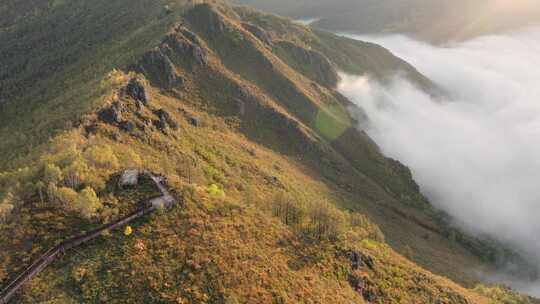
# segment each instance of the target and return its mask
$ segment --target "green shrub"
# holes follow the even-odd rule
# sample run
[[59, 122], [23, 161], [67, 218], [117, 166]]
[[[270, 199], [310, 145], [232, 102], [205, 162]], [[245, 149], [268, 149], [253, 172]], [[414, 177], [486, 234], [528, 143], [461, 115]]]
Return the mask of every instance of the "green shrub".
[[520, 295], [509, 288], [504, 286], [498, 285], [489, 286], [483, 285], [478, 285], [472, 290], [479, 294], [488, 298], [492, 300], [491, 304], [531, 304], [533, 303], [529, 297], [524, 295]]
[[225, 192], [217, 185], [216, 184], [212, 184], [207, 187], [206, 192], [210, 194], [212, 196], [219, 197], [223, 197], [225, 196]]

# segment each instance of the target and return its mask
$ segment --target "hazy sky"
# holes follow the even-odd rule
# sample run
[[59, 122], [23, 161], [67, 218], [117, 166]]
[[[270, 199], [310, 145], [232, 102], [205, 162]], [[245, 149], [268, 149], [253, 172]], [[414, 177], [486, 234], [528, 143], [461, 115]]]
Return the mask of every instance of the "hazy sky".
[[387, 155], [400, 160], [412, 169], [415, 178], [434, 205], [453, 215], [460, 224], [476, 232], [484, 232], [511, 243], [530, 254], [540, 262], [540, 27], [512, 34], [485, 37], [445, 47], [435, 47], [401, 36], [373, 37], [355, 37], [381, 44], [412, 64], [420, 71], [451, 93], [453, 97], [442, 101], [435, 101], [397, 75], [392, 84], [382, 87], [365, 75], [360, 77], [344, 75], [339, 89], [367, 112], [370, 121], [367, 130]]

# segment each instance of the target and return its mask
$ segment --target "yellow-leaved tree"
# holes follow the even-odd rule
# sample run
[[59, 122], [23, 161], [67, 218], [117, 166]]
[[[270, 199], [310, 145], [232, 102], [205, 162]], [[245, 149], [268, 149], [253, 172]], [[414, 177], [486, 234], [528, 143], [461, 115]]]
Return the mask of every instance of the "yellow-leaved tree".
[[14, 208], [14, 202], [15, 198], [11, 192], [8, 192], [5, 196], [0, 203], [0, 222], [6, 220], [9, 215]]
[[75, 209], [81, 213], [84, 217], [89, 218], [95, 216], [97, 211], [103, 207], [101, 202], [94, 190], [90, 187], [87, 187], [79, 193], [77, 198], [75, 202]]

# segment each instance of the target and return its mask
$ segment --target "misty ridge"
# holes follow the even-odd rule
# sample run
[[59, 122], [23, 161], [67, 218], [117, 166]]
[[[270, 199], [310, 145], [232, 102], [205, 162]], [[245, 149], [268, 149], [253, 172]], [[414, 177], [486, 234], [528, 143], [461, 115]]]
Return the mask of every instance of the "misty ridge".
[[540, 28], [531, 28], [519, 32], [484, 37], [444, 47], [437, 47], [399, 35], [372, 37], [347, 35], [352, 38], [380, 44], [410, 63], [451, 95], [443, 100], [435, 99], [397, 75], [390, 83], [382, 85], [366, 76], [343, 75], [338, 89], [359, 106], [366, 114], [370, 123], [361, 125], [378, 144], [386, 155], [401, 161], [409, 166], [424, 192], [436, 207], [446, 211], [455, 218], [455, 224], [477, 234], [487, 234], [511, 245], [536, 261], [540, 262], [540, 58]]

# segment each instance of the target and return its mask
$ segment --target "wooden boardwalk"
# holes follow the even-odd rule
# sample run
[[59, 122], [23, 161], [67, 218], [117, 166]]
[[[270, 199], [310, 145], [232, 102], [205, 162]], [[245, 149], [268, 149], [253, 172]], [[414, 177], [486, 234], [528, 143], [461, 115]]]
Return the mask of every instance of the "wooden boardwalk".
[[24, 285], [37, 275], [59, 257], [68, 251], [85, 243], [99, 236], [104, 232], [111, 231], [124, 226], [133, 221], [155, 211], [156, 209], [169, 208], [177, 201], [169, 192], [167, 188], [164, 184], [164, 178], [147, 171], [142, 171], [141, 174], [149, 177], [156, 185], [162, 195], [158, 197], [150, 199], [144, 202], [140, 208], [133, 212], [113, 222], [91, 231], [83, 235], [78, 236], [65, 241], [58, 245], [50, 249], [35, 261], [5, 287], [0, 294], [0, 304], [8, 304], [17, 291], [21, 289]]

